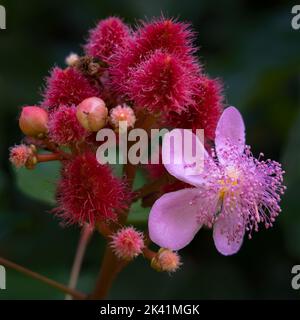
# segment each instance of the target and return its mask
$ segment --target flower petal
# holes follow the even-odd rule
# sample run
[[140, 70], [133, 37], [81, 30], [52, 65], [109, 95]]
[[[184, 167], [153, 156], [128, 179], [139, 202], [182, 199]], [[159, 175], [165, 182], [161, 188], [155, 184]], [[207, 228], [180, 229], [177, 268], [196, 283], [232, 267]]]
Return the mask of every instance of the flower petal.
[[161, 247], [173, 250], [178, 250], [186, 246], [191, 242], [198, 231], [201, 227], [201, 225], [197, 220], [197, 213], [201, 203], [199, 195], [199, 191], [195, 188], [190, 188], [168, 193], [164, 195], [155, 202], [151, 210], [148, 223], [149, 229], [149, 234], [152, 241]]
[[228, 151], [229, 153], [233, 151], [230, 148], [234, 147], [239, 153], [243, 153], [245, 146], [245, 128], [243, 119], [239, 111], [234, 107], [229, 107], [225, 109], [220, 118], [216, 130], [215, 145], [217, 154], [219, 159], [221, 163], [225, 161], [224, 156], [224, 152]]
[[164, 137], [162, 147], [162, 161], [167, 171], [176, 178], [182, 181], [197, 187], [205, 182], [202, 174], [204, 171], [204, 160], [211, 160], [212, 165], [214, 165], [213, 161], [208, 154], [205, 149], [202, 142], [200, 140], [192, 131], [183, 129], [174, 129], [166, 134]]
[[236, 212], [232, 212], [224, 214], [221, 213], [214, 225], [213, 236], [215, 245], [218, 251], [225, 256], [232, 255], [238, 252], [243, 242], [244, 232], [245, 234], [245, 228], [243, 218]]

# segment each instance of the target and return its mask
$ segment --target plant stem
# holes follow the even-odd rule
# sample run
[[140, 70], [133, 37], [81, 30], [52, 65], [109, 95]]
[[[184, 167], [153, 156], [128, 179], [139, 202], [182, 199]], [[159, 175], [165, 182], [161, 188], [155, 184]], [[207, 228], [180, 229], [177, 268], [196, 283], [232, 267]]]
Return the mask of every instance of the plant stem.
[[[71, 289], [75, 289], [77, 284], [85, 252], [94, 230], [89, 224], [85, 224], [82, 229], [79, 242], [76, 253], [74, 261], [72, 268], [71, 273], [69, 284], [69, 288]], [[72, 300], [72, 296], [68, 293], [65, 298], [67, 300]]]
[[[115, 278], [122, 269], [126, 266], [127, 262], [119, 261], [112, 251], [108, 243], [106, 246], [105, 253], [102, 263], [100, 271], [96, 284], [96, 286], [93, 293], [91, 294], [90, 299], [97, 300], [104, 299], [106, 298]], [[124, 166], [123, 172], [129, 188], [132, 189], [133, 184], [136, 172], [136, 166], [129, 163]], [[129, 213], [130, 205], [128, 209], [120, 215], [119, 222], [121, 226], [125, 224]], [[100, 234], [101, 232], [106, 238], [109, 234], [107, 229], [100, 225], [98, 227]]]
[[50, 154], [39, 154], [35, 157], [37, 157], [37, 161], [40, 162], [46, 162], [58, 160], [62, 160], [63, 157], [58, 153], [52, 153]]
[[149, 260], [151, 261], [156, 255], [157, 253], [153, 251], [147, 247], [145, 247], [143, 251], [144, 257]]
[[26, 268], [8, 260], [2, 257], [0, 257], [0, 264], [4, 266], [15, 270], [28, 276], [32, 278], [40, 281], [62, 292], [69, 294], [76, 299], [81, 300], [82, 300], [86, 299], [86, 295], [73, 289], [71, 289], [66, 286], [62, 284], [30, 270]]
[[[108, 242], [106, 246], [106, 250], [94, 292], [91, 294], [90, 299], [102, 299], [106, 298], [111, 287], [115, 279], [118, 274], [129, 262], [118, 260], [112, 251]], [[136, 127], [144, 129], [148, 132], [155, 123], [157, 119], [150, 114], [140, 113], [137, 117]], [[134, 181], [136, 175], [136, 171], [137, 167], [129, 162], [124, 166], [123, 172], [124, 178], [126, 181], [129, 189], [132, 190]], [[130, 204], [128, 209], [120, 215], [119, 222], [120, 228], [126, 223], [130, 209]], [[128, 151], [131, 146], [135, 143], [131, 141], [128, 145]]]
[[167, 173], [163, 175], [159, 178], [160, 179], [155, 180], [150, 183], [145, 185], [141, 188], [135, 191], [136, 195], [133, 199], [133, 201], [136, 201], [155, 192], [158, 192], [160, 187], [168, 182], [172, 180], [172, 178]]
[[89, 298], [93, 300], [99, 300], [107, 298], [107, 296], [112, 285], [114, 280], [120, 271], [126, 266], [127, 262], [122, 261], [118, 260], [114, 253], [112, 252], [111, 248], [107, 244], [105, 253], [99, 275], [96, 284], [94, 291]]

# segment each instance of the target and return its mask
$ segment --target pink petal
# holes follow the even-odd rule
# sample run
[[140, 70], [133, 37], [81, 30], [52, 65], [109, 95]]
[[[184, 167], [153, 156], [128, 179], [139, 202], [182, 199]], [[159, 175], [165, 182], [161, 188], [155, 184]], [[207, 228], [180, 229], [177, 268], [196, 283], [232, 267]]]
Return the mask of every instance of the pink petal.
[[224, 110], [221, 116], [218, 123], [216, 130], [215, 144], [218, 157], [221, 163], [225, 161], [224, 156], [224, 152], [228, 151], [229, 153], [233, 151], [229, 147], [234, 147], [240, 153], [244, 153], [245, 143], [245, 128], [243, 119], [239, 111], [234, 107], [229, 107]]
[[225, 256], [232, 255], [238, 252], [242, 244], [245, 231], [245, 227], [243, 222], [243, 218], [239, 216], [237, 212], [232, 212], [220, 215], [214, 225], [213, 236], [215, 245], [218, 251]]
[[195, 188], [185, 189], [165, 194], [155, 202], [150, 212], [148, 224], [150, 237], [152, 241], [161, 247], [173, 250], [178, 250], [189, 244], [201, 227], [201, 225], [197, 220], [197, 213], [201, 203], [199, 195], [199, 191]]
[[[213, 162], [208, 154], [199, 138], [190, 130], [178, 129], [174, 129], [166, 134], [164, 137], [162, 147], [162, 161], [167, 171], [176, 178], [182, 181], [197, 187], [205, 182], [202, 175], [204, 167], [204, 159], [209, 159], [212, 164]], [[170, 140], [170, 136], [174, 138], [174, 140]], [[197, 151], [197, 156], [193, 157], [196, 153]], [[186, 152], [187, 149], [191, 152]]]

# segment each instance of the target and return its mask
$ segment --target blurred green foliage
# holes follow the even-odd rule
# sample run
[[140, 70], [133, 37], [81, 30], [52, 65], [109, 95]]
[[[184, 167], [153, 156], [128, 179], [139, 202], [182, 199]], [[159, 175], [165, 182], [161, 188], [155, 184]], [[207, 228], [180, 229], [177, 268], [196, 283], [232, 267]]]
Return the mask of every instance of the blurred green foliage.
[[51, 162], [44, 165], [39, 165], [33, 170], [28, 170], [25, 168], [15, 169], [15, 173], [17, 186], [22, 192], [33, 199], [39, 200], [45, 202], [50, 205], [55, 205], [55, 198], [56, 184], [59, 177], [60, 171], [60, 162]]
[[[112, 15], [122, 16], [128, 23], [136, 23], [139, 19], [163, 14], [192, 22], [198, 33], [197, 43], [200, 47], [199, 55], [208, 73], [223, 80], [227, 103], [238, 107], [245, 117], [247, 129], [247, 140], [255, 154], [262, 151], [270, 158], [283, 161], [288, 189], [283, 201], [283, 212], [272, 230], [258, 232], [251, 241], [246, 240], [242, 249], [236, 256], [230, 257], [219, 256], [214, 247], [210, 230], [202, 230], [191, 245], [182, 251], [184, 266], [179, 272], [171, 276], [154, 272], [143, 259], [139, 258], [121, 274], [111, 293], [111, 298], [257, 298], [299, 298], [299, 291], [293, 291], [290, 284], [292, 265], [300, 263], [300, 208], [298, 203], [300, 179], [300, 72], [300, 31], [293, 30], [290, 26], [292, 2], [279, 0], [259, 2], [241, 0], [215, 1], [180, 0], [144, 1], [133, 0], [81, 1], [29, 0], [25, 2], [14, 0], [0, 1], [7, 8], [7, 30], [0, 32], [0, 111], [1, 115], [0, 138], [0, 254], [57, 280], [67, 283], [80, 229], [74, 227], [61, 227], [58, 220], [49, 212], [53, 207], [53, 196], [57, 179], [58, 167], [42, 163], [35, 171], [20, 171], [17, 175], [8, 162], [8, 148], [22, 138], [16, 120], [21, 105], [38, 103], [44, 78], [54, 64], [63, 65], [65, 56], [71, 51], [80, 52], [89, 28], [99, 19]], [[62, 299], [63, 295], [50, 288], [8, 269], [7, 291], [0, 291], [0, 299], [36, 298]], [[88, 292], [93, 287], [103, 252], [103, 240], [98, 236], [94, 236], [87, 253], [79, 283], [79, 288]], [[146, 218], [149, 210], [142, 209], [138, 202], [133, 208], [129, 219], [139, 224]], [[136, 188], [142, 184], [146, 177], [139, 173]]]

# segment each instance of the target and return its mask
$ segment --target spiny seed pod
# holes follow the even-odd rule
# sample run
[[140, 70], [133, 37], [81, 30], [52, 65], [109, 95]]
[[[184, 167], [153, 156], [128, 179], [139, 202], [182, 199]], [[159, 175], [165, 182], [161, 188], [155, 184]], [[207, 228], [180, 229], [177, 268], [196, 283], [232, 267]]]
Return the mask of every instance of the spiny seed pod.
[[86, 98], [96, 96], [99, 94], [99, 89], [95, 85], [90, 82], [88, 78], [75, 68], [74, 67], [70, 67], [64, 70], [57, 67], [55, 67], [51, 72], [50, 76], [47, 80], [47, 85], [44, 92], [44, 100], [41, 104], [45, 107], [50, 111], [58, 109], [60, 105], [66, 105], [68, 106], [77, 105]]
[[68, 145], [83, 141], [87, 134], [86, 130], [81, 126], [77, 119], [76, 114], [76, 107], [74, 106], [69, 107], [69, 106], [60, 105], [59, 109], [51, 113], [49, 119], [49, 138], [55, 143], [59, 145]]
[[112, 237], [111, 247], [118, 258], [126, 260], [131, 260], [141, 254], [144, 247], [144, 243], [143, 234], [132, 227], [126, 227], [121, 229], [116, 233]]
[[54, 211], [58, 216], [62, 218], [64, 224], [72, 224], [77, 223], [80, 225], [88, 223], [92, 226], [99, 222], [108, 223], [112, 221], [116, 221], [120, 212], [127, 209], [129, 200], [131, 195], [123, 181], [114, 175], [111, 168], [107, 165], [103, 165], [99, 164], [93, 151], [87, 151], [79, 155], [68, 161], [64, 162], [62, 170], [62, 177], [58, 184], [57, 196], [58, 202], [58, 208]]
[[108, 62], [115, 52], [126, 45], [128, 40], [130, 39], [130, 30], [127, 25], [122, 22], [122, 20], [116, 17], [110, 17], [100, 21], [95, 28], [90, 31], [88, 42], [85, 47], [85, 51], [87, 55], [98, 58], [106, 62]]
[[96, 132], [103, 128], [106, 125], [108, 116], [108, 110], [103, 100], [99, 98], [95, 97], [91, 97], [84, 100], [77, 106], [77, 110], [76, 115], [79, 122], [85, 129], [89, 131]]
[[190, 104], [192, 101], [192, 90], [191, 90], [195, 83], [194, 66], [193, 64], [189, 65], [183, 64], [178, 56], [170, 54], [160, 50], [156, 50], [148, 59], [139, 64], [136, 68], [132, 69], [128, 83], [127, 93], [130, 99], [134, 101], [135, 105], [148, 111], [157, 113], [175, 111], [180, 113], [181, 111], [185, 110], [185, 106]]
[[20, 118], [19, 119], [19, 124], [20, 128], [25, 135], [32, 137], [36, 137], [41, 138], [47, 134], [48, 128], [48, 113], [43, 109], [39, 107], [35, 106], [25, 106], [27, 107], [23, 107]]
[[152, 259], [151, 263], [151, 267], [158, 271], [173, 272], [177, 271], [181, 265], [180, 257], [177, 253], [172, 251], [168, 249], [161, 248], [158, 252], [156, 256]]

